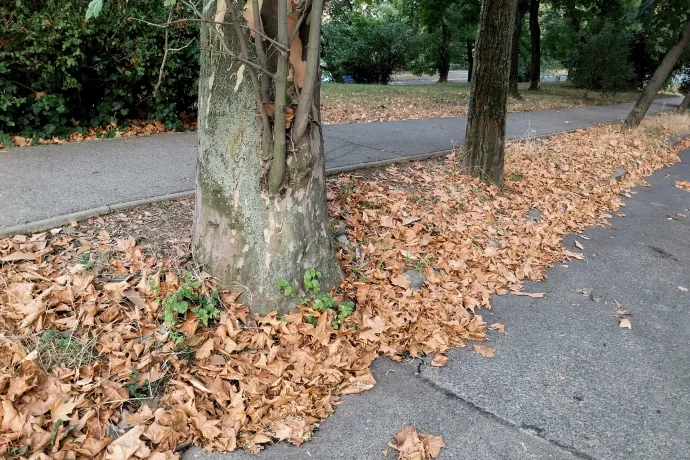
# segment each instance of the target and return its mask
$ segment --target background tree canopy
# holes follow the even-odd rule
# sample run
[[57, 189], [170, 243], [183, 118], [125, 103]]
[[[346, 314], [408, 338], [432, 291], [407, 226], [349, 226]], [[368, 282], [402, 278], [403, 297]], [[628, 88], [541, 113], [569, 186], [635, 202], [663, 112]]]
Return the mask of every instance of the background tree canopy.
[[[0, 4], [0, 132], [40, 138], [65, 135], [69, 130], [135, 119], [157, 119], [170, 128], [178, 128], [185, 113], [195, 116], [199, 68], [198, 22], [181, 22], [169, 28], [169, 49], [159, 92], [153, 95], [163, 58], [164, 29], [142, 22], [165, 23], [170, 11], [161, 0], [109, 0], [98, 17], [84, 21], [88, 0], [11, 0]], [[358, 83], [388, 84], [394, 73], [403, 69], [418, 74], [440, 74], [440, 80], [451, 69], [469, 69], [476, 33], [480, 0], [332, 0], [327, 3], [323, 29], [322, 69], [330, 72], [337, 81], [349, 75]], [[541, 27], [541, 70], [568, 69], [570, 83], [578, 87], [609, 92], [640, 88], [647, 82], [682, 27], [690, 7], [690, 0], [542, 0], [539, 12]], [[530, 29], [523, 24], [518, 65], [519, 80], [526, 81], [530, 75]], [[690, 86], [690, 57], [686, 51], [668, 81], [682, 75], [683, 90]], [[181, 18], [181, 12], [174, 10], [173, 18]]]
[[170, 11], [158, 0], [106, 2], [100, 15], [87, 21], [83, 20], [88, 0], [13, 0], [0, 7], [0, 98], [0, 131], [47, 137], [64, 134], [67, 127], [105, 125], [111, 122], [137, 118], [152, 118], [162, 121], [171, 128], [179, 126], [181, 112], [193, 111], [196, 103], [198, 68], [198, 27], [195, 23], [180, 24], [169, 31], [169, 48], [182, 48], [168, 54], [164, 77], [155, 97], [153, 91], [157, 81], [163, 53], [164, 33], [162, 29], [128, 18], [138, 18], [153, 22], [165, 22]]

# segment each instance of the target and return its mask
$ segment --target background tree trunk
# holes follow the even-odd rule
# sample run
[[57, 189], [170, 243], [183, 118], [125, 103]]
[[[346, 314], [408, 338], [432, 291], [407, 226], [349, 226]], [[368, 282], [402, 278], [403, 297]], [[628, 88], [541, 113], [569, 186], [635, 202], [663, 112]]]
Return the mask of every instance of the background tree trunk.
[[[278, 194], [269, 194], [266, 175], [271, 158], [261, 157], [262, 120], [257, 117], [257, 104], [253, 87], [246, 68], [223, 52], [218, 34], [212, 32], [211, 27], [219, 27], [231, 51], [240, 54], [240, 47], [231, 26], [218, 26], [201, 23], [201, 38], [202, 50], [199, 92], [197, 185], [193, 247], [195, 261], [207, 272], [218, 279], [221, 286], [243, 292], [240, 301], [247, 303], [254, 312], [265, 313], [275, 309], [286, 311], [295, 307], [295, 299], [282, 295], [277, 286], [277, 280], [287, 280], [298, 293], [302, 290], [303, 272], [312, 267], [321, 272], [321, 289], [326, 291], [337, 285], [342, 276], [335, 254], [327, 210], [325, 191], [325, 163], [320, 125], [312, 122], [301, 141], [287, 152], [285, 183]], [[318, 90], [310, 114], [319, 122]], [[209, 15], [218, 22], [224, 11], [210, 11]], [[218, 2], [224, 9], [226, 2]]]
[[474, 60], [473, 53], [474, 41], [470, 40], [466, 40], [467, 51], [468, 71], [468, 75], [467, 79], [468, 83], [472, 83], [473, 74], [473, 70]]
[[645, 115], [655, 96], [670, 73], [678, 60], [690, 43], [690, 21], [688, 21], [683, 30], [678, 36], [647, 84], [634, 107], [629, 114], [625, 121], [625, 126], [631, 128], [637, 127]]
[[516, 0], [484, 0], [482, 4], [477, 35], [476, 52], [476, 66], [471, 86], [463, 163], [471, 174], [489, 182], [495, 183], [502, 189], [503, 179], [505, 137], [506, 109], [510, 63], [509, 59], [512, 43], [513, 29], [516, 13]]
[[519, 93], [518, 84], [519, 77], [518, 73], [518, 69], [520, 49], [520, 40], [524, 15], [525, 15], [529, 5], [528, 0], [518, 0], [516, 7], [516, 13], [514, 19], [514, 25], [512, 29], [513, 36], [512, 39], [512, 48], [510, 52], [510, 66], [509, 89], [509, 94], [515, 98], [522, 99]]
[[444, 83], [448, 81], [448, 76], [450, 68], [450, 53], [449, 49], [450, 41], [450, 30], [445, 21], [442, 21], [441, 28], [442, 38], [438, 64], [439, 79], [439, 83]]
[[540, 0], [530, 0], [530, 30], [531, 46], [530, 85], [529, 90], [538, 90], [539, 88], [541, 72], [540, 69], [541, 58], [540, 49], [540, 29], [538, 13], [539, 13]]
[[681, 114], [685, 113], [687, 109], [690, 104], [690, 89], [686, 94], [684, 98], [681, 103], [677, 109], [677, 113]]

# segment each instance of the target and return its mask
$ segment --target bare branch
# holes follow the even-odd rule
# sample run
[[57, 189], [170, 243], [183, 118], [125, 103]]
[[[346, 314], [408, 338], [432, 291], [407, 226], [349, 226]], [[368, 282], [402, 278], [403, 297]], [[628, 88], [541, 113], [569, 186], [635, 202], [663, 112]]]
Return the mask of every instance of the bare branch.
[[[154, 98], [156, 97], [157, 93], [162, 81], [163, 73], [167, 59], [167, 56], [169, 51], [168, 46], [169, 30], [166, 26], [164, 34], [164, 52], [159, 72], [158, 80], [154, 88], [153, 93]], [[174, 5], [171, 5], [167, 22], [170, 22], [172, 19], [174, 11]]]
[[[233, 24], [220, 21], [215, 21], [203, 18], [185, 18], [163, 23], [154, 23], [139, 18], [131, 17], [129, 19], [130, 20], [141, 22], [154, 27], [163, 28], [168, 28], [173, 25], [194, 22], [217, 25], [226, 25], [230, 26]], [[268, 36], [262, 31], [250, 27], [246, 24], [241, 24], [241, 27], [246, 29], [258, 35], [280, 49], [287, 51], [289, 51], [289, 49], [283, 46], [277, 41]]]
[[295, 116], [295, 124], [293, 130], [293, 141], [297, 144], [300, 142], [306, 133], [311, 110], [315, 87], [318, 78], [320, 47], [320, 40], [322, 15], [324, 0], [313, 0], [310, 13], [309, 36], [304, 84], [299, 99], [297, 110]]
[[[255, 35], [255, 45], [260, 65], [265, 68], [268, 68], [268, 62], [263, 42], [263, 33]], [[262, 73], [260, 77], [262, 99], [263, 103], [270, 103], [269, 93], [270, 79], [266, 73]], [[254, 28], [258, 31], [259, 29], [263, 29], [260, 14], [258, 0], [252, 0], [252, 4]]]
[[[281, 51], [278, 60], [276, 73], [275, 86], [274, 127], [274, 145], [273, 160], [270, 167], [268, 184], [270, 193], [277, 193], [280, 189], [284, 181], [286, 166], [286, 110], [287, 88], [288, 64], [289, 54]], [[278, 0], [277, 16], [278, 24], [278, 41], [286, 47], [289, 47], [287, 24], [287, 2], [284, 0]]]
[[241, 27], [246, 29], [250, 31], [264, 39], [268, 41], [275, 46], [280, 50], [284, 51], [289, 52], [289, 49], [267, 35], [263, 31], [257, 30], [259, 29], [249, 27], [247, 24], [242, 24]]
[[185, 45], [179, 48], [173, 48], [169, 49], [169, 51], [174, 52], [183, 50], [190, 46], [190, 45], [196, 41], [196, 37], [194, 37]]
[[[263, 126], [262, 137], [262, 158], [268, 158], [270, 154], [270, 150], [273, 145], [273, 141], [271, 137], [271, 125], [266, 110], [263, 99], [261, 85], [258, 80], [256, 73], [252, 71], [251, 76], [259, 111], [260, 112]], [[249, 58], [249, 53], [244, 34], [240, 26], [240, 23], [234, 8], [230, 10], [233, 27], [239, 42], [241, 53], [247, 58]]]
[[310, 0], [305, 0], [305, 4], [303, 9], [293, 30], [289, 38], [289, 43], [291, 44], [295, 37], [299, 32], [299, 30], [306, 16], [308, 16], [312, 1]]

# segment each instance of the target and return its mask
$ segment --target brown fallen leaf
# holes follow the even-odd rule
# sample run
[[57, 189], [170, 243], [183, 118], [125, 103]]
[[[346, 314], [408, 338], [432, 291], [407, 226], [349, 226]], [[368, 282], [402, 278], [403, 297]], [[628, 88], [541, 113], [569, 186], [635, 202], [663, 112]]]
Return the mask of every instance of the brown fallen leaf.
[[140, 438], [144, 431], [144, 428], [141, 424], [136, 426], [112, 442], [107, 447], [106, 460], [129, 460], [139, 448], [143, 442]]
[[676, 181], [675, 183], [675, 187], [680, 189], [690, 191], [690, 182], [688, 181]]
[[394, 435], [395, 442], [389, 441], [388, 446], [398, 451], [398, 460], [428, 460], [437, 458], [440, 454], [440, 450], [446, 445], [441, 437], [422, 433], [415, 428], [411, 427], [406, 427]]
[[620, 320], [619, 326], [620, 328], [624, 328], [631, 329], [632, 328], [630, 320], [627, 318], [623, 318], [621, 319]]
[[518, 296], [527, 296], [533, 298], [543, 298], [545, 294], [546, 293], [531, 293], [520, 291], [511, 291], [511, 294]]
[[505, 325], [501, 323], [494, 323], [490, 325], [490, 329], [491, 328], [498, 331], [499, 332], [505, 334]]
[[448, 359], [448, 357], [443, 355], [437, 354], [431, 362], [431, 366], [436, 367], [442, 367], [446, 366]]
[[583, 250], [584, 250], [584, 247], [578, 242], [580, 241], [575, 240], [575, 245], [578, 249]]
[[36, 260], [41, 254], [29, 253], [21, 251], [17, 251], [8, 255], [4, 257], [0, 258], [0, 262], [6, 262], [27, 261]]
[[565, 250], [564, 253], [566, 257], [571, 257], [580, 260], [584, 259], [584, 254], [580, 253], [576, 253], [568, 250]]
[[475, 345], [477, 344], [473, 345], [474, 350], [481, 355], [486, 358], [491, 358], [495, 357], [495, 349], [491, 347], [483, 345]]

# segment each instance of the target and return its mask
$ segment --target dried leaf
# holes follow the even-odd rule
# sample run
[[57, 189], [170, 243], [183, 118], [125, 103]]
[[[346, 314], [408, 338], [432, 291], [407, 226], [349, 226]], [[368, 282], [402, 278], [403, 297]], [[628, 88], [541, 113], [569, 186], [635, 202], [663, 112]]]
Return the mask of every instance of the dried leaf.
[[511, 291], [511, 294], [518, 296], [525, 296], [533, 298], [543, 298], [545, 295], [545, 293], [529, 293], [521, 291]]
[[474, 350], [481, 355], [486, 358], [493, 358], [495, 355], [495, 349], [491, 347], [483, 345], [475, 345], [477, 344], [473, 345]]
[[446, 366], [448, 359], [448, 357], [443, 355], [436, 355], [432, 361], [431, 362], [431, 366], [436, 367], [442, 367]]
[[505, 334], [505, 325], [501, 323], [494, 323], [490, 325], [490, 329], [491, 328], [498, 331], [499, 332]]
[[140, 436], [144, 433], [144, 429], [140, 424], [130, 430], [120, 437], [115, 440], [107, 446], [106, 460], [127, 460], [134, 455], [140, 447], [142, 443]]
[[631, 329], [632, 328], [630, 320], [627, 318], [623, 318], [621, 319], [620, 320], [619, 326], [620, 328], [624, 328]]

